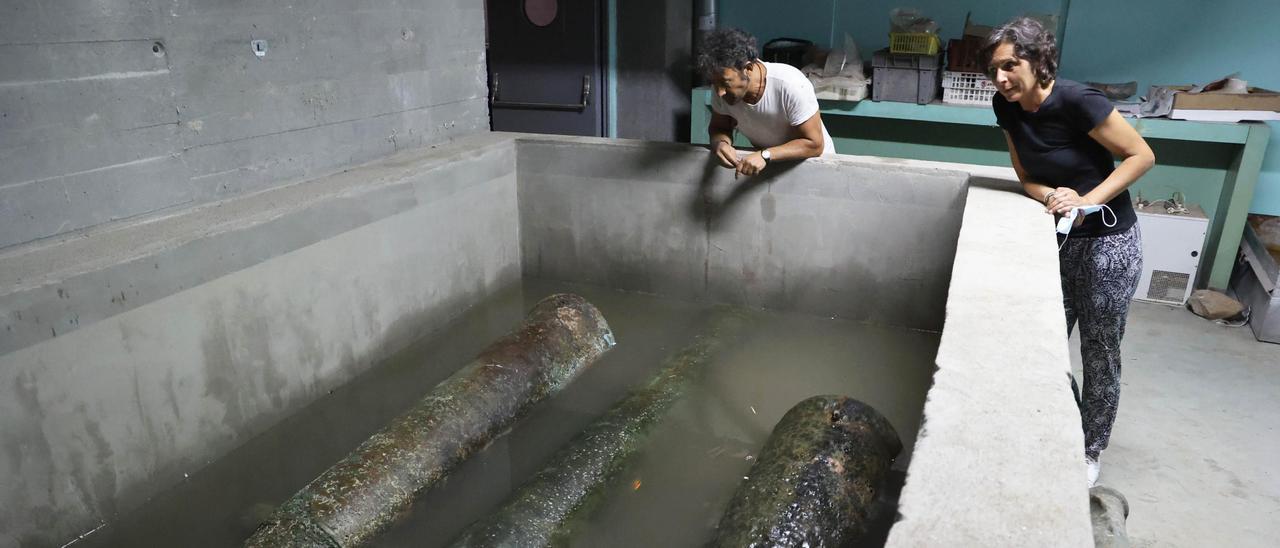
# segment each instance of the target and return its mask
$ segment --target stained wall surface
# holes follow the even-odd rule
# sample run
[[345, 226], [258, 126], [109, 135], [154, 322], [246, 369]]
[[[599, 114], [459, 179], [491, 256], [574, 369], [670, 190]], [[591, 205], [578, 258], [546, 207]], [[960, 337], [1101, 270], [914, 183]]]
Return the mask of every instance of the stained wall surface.
[[[107, 0], [91, 2], [4, 2], [0, 7], [0, 167], [0, 248], [118, 220], [210, 202], [328, 173], [407, 149], [440, 142], [487, 127], [483, 3], [458, 0], [367, 2], [300, 0], [287, 3], [222, 0]], [[257, 39], [266, 43], [260, 58], [251, 44]]]

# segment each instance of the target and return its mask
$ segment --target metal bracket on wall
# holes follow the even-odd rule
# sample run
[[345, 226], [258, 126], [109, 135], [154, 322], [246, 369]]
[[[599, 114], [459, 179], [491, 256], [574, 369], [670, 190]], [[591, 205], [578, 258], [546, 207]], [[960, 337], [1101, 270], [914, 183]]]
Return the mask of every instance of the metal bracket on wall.
[[498, 73], [493, 74], [493, 88], [490, 103], [491, 108], [529, 109], [536, 110], [582, 111], [588, 108], [591, 89], [591, 75], [584, 75], [582, 84], [581, 101], [576, 104], [504, 101], [500, 100], [500, 82]]

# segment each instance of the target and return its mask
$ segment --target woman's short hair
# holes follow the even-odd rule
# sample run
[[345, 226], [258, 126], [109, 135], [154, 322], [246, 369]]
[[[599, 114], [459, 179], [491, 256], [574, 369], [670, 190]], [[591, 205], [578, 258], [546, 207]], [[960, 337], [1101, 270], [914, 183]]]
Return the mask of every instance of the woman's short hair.
[[705, 35], [697, 56], [696, 66], [699, 73], [712, 79], [725, 69], [730, 68], [741, 71], [749, 67], [758, 56], [756, 39], [746, 32], [736, 28], [724, 28], [715, 30]]
[[1041, 22], [1033, 18], [1022, 16], [1013, 19], [993, 29], [980, 51], [979, 59], [984, 72], [990, 73], [990, 64], [996, 48], [1005, 43], [1012, 44], [1014, 48], [1014, 55], [1029, 62], [1040, 86], [1045, 87], [1055, 79], [1058, 66], [1058, 50], [1053, 32], [1045, 28]]

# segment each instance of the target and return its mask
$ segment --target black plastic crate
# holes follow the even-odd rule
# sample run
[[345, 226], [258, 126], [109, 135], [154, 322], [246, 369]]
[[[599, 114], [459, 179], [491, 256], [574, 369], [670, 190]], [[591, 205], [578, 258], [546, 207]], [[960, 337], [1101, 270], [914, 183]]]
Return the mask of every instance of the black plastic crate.
[[890, 101], [923, 104], [929, 103], [937, 98], [940, 83], [941, 55], [901, 54], [891, 53], [887, 48], [874, 52], [873, 57], [872, 99], [876, 101]]

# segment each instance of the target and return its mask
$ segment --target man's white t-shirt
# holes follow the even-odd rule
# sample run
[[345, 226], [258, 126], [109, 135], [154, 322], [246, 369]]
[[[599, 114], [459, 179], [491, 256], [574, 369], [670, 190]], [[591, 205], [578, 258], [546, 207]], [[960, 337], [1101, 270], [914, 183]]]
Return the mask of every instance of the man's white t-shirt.
[[[802, 124], [819, 111], [819, 106], [812, 83], [797, 69], [789, 65], [765, 62], [767, 80], [763, 96], [755, 105], [740, 101], [730, 106], [719, 95], [713, 95], [711, 105], [714, 112], [731, 117], [737, 122], [736, 128], [744, 134], [756, 148], [775, 147], [791, 140], [791, 128]], [[824, 155], [835, 154], [832, 140], [823, 123]]]

